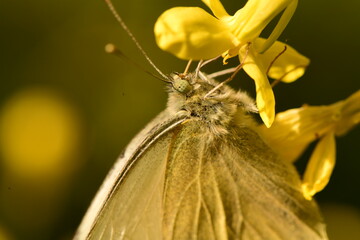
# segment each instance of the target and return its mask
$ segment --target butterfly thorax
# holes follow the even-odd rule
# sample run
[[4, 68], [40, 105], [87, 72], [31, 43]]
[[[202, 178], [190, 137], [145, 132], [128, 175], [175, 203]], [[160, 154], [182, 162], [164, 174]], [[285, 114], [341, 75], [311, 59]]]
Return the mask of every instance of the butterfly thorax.
[[254, 102], [246, 93], [238, 91], [237, 92], [225, 85], [211, 92], [219, 83], [212, 79], [208, 78], [202, 74], [200, 78], [193, 73], [183, 75], [172, 75], [173, 83], [169, 93], [168, 110], [179, 115], [186, 115], [189, 119], [200, 121], [206, 125], [210, 131], [217, 135], [228, 134], [228, 128], [234, 125], [245, 124], [249, 119], [249, 113], [257, 111]]

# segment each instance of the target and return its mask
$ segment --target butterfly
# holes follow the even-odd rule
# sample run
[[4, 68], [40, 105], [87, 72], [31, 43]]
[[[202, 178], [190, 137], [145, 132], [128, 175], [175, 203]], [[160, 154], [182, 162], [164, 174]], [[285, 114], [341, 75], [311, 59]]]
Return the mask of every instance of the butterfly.
[[186, 74], [172, 74], [169, 78], [167, 108], [145, 127], [130, 143], [121, 155], [108, 175], [86, 214], [76, 234], [75, 239], [149, 239], [180, 240], [207, 239], [327, 239], [324, 223], [315, 202], [306, 200], [301, 191], [301, 182], [295, 168], [291, 164], [280, 159], [256, 132], [257, 123], [254, 119], [257, 110], [253, 100], [244, 92], [234, 90], [225, 84], [217, 88], [219, 83], [200, 71]]

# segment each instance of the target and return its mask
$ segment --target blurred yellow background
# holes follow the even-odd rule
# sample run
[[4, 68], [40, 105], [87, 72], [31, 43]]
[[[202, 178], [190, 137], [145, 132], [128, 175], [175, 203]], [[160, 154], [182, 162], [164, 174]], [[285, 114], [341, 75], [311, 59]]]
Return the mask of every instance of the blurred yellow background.
[[[0, 239], [70, 239], [90, 202], [109, 169], [129, 140], [152, 118], [165, 107], [166, 97], [163, 83], [136, 69], [132, 65], [104, 52], [104, 45], [110, 42], [114, 43], [130, 57], [147, 69], [151, 69], [129, 38], [120, 27], [102, 0], [90, 1], [48, 1], [44, 0], [24, 1], [1, 0], [0, 5], [0, 83]], [[300, 1], [297, 11], [280, 39], [286, 42], [311, 59], [311, 64], [304, 77], [291, 85], [281, 84], [275, 88], [278, 111], [300, 106], [304, 103], [315, 105], [328, 104], [345, 98], [360, 88], [358, 73], [360, 46], [357, 40], [360, 36], [359, 16], [360, 2], [356, 0], [341, 2], [334, 0]], [[356, 128], [346, 136], [337, 140], [337, 163], [334, 174], [327, 188], [316, 197], [324, 211], [324, 215], [329, 223], [329, 231], [331, 239], [360, 239], [360, 129]], [[163, 72], [182, 71], [187, 64], [158, 49], [155, 43], [152, 29], [157, 17], [166, 9], [178, 5], [179, 1], [157, 0], [150, 1], [140, 0], [113, 0], [116, 8], [150, 56]], [[252, 92], [254, 87], [252, 81], [240, 75], [232, 84]], [[223, 0], [225, 7], [233, 14], [245, 1]], [[203, 6], [201, 1], [181, 1], [182, 6]], [[302, 170], [309, 154], [297, 163]], [[216, 71], [207, 67], [208, 72]]]

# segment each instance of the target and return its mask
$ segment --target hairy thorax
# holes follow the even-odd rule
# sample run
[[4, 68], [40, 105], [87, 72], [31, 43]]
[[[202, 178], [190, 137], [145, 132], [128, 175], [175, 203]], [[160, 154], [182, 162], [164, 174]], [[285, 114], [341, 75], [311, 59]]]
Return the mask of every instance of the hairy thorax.
[[[237, 92], [227, 86], [222, 86], [213, 92], [211, 92], [219, 83], [212, 79], [207, 78], [204, 74], [200, 74], [201, 77], [196, 77], [195, 74], [188, 74], [183, 76], [182, 81], [186, 80], [189, 86], [182, 86], [182, 89], [187, 89], [186, 93], [176, 90], [173, 85], [169, 91], [168, 110], [179, 115], [186, 115], [191, 120], [196, 120], [206, 125], [213, 134], [218, 135], [227, 134], [230, 127], [237, 125], [248, 125], [250, 120], [249, 113], [258, 112], [253, 101], [246, 93], [238, 91]], [[173, 76], [174, 81], [177, 81], [178, 75]]]

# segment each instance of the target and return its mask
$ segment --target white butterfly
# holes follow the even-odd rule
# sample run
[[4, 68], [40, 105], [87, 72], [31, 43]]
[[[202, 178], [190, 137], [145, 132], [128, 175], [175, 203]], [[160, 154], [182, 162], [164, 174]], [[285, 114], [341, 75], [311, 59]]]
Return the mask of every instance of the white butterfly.
[[236, 92], [226, 85], [221, 87], [208, 96], [208, 92], [219, 84], [200, 72], [200, 74], [172, 75], [167, 108], [135, 137], [118, 160], [92, 203], [74, 239], [146, 239], [183, 240], [202, 239], [206, 240], [217, 239], [327, 239], [325, 227], [315, 202], [305, 200], [301, 192], [301, 184], [298, 174], [292, 165], [279, 159], [257, 134], [252, 114], [256, 109], [252, 99], [242, 92]]

